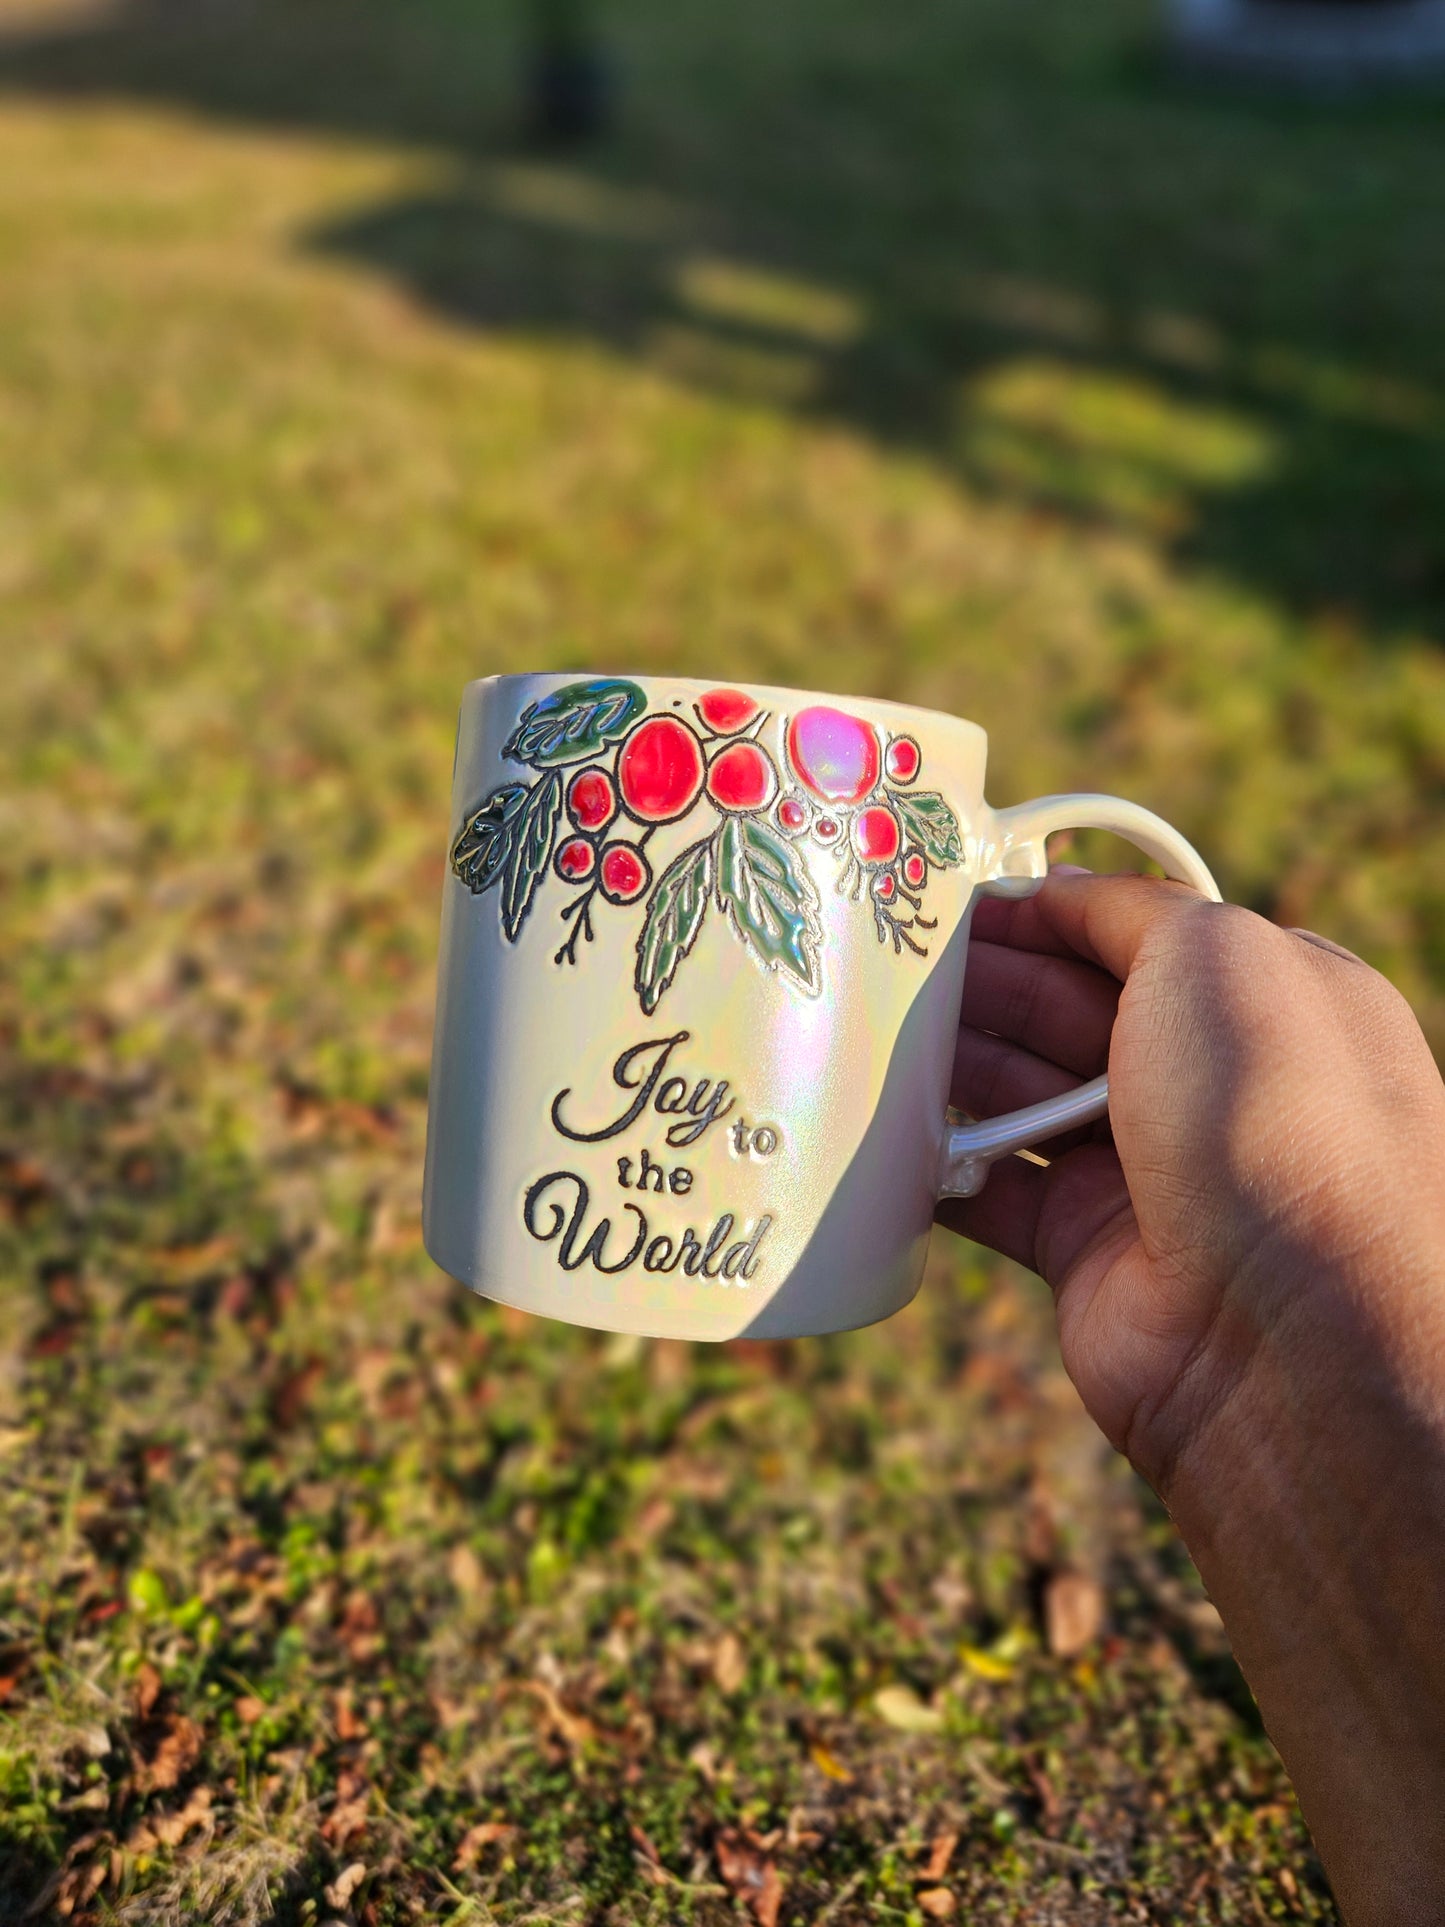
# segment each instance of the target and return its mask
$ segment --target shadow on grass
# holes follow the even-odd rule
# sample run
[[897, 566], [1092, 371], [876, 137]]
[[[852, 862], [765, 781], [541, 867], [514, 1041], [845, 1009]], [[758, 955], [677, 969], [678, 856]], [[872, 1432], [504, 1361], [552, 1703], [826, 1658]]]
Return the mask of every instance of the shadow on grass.
[[721, 10], [643, 0], [610, 24], [627, 87], [617, 137], [565, 166], [504, 155], [517, 122], [521, 11], [457, 0], [220, 4], [119, 6], [66, 30], [13, 35], [0, 46], [0, 90], [74, 98], [141, 97], [240, 122], [402, 142], [440, 158], [439, 185], [370, 208], [299, 241], [390, 276], [441, 313], [477, 329], [596, 342], [700, 387], [783, 407], [924, 453], [978, 492], [1074, 522], [1139, 530], [1185, 565], [1216, 571], [1303, 614], [1326, 609], [1373, 632], [1445, 632], [1445, 174], [1436, 164], [1442, 115], [1434, 100], [1308, 107], [1187, 86], [1166, 73], [1132, 0], [1085, 12], [1045, 0], [1022, 17], [1002, 0], [925, 4], [889, 19], [860, 4], [778, 11], [754, 0]]

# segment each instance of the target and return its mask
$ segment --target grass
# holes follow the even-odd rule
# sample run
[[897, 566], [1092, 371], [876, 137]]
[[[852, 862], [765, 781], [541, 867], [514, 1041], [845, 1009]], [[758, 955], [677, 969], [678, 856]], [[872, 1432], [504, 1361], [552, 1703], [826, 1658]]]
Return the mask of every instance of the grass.
[[527, 1922], [1332, 1920], [1332, 1907], [1284, 1778], [1166, 1518], [1095, 1438], [1060, 1372], [1037, 1284], [940, 1234], [919, 1301], [887, 1326], [834, 1341], [711, 1349], [611, 1340], [497, 1311], [434, 1274], [417, 1240], [434, 935], [456, 693], [468, 675], [529, 666], [667, 667], [879, 693], [963, 710], [990, 727], [994, 801], [1073, 786], [1119, 789], [1165, 812], [1201, 845], [1233, 896], [1351, 944], [1395, 976], [1445, 1047], [1445, 193], [1433, 100], [1310, 106], [1186, 87], [1158, 61], [1148, 5], [928, 1], [915, 8], [634, 0], [609, 20], [624, 87], [616, 136], [569, 159], [521, 153], [510, 137], [514, 22], [481, 3], [16, 10], [0, 48], [0, 1051], [0, 1920]]

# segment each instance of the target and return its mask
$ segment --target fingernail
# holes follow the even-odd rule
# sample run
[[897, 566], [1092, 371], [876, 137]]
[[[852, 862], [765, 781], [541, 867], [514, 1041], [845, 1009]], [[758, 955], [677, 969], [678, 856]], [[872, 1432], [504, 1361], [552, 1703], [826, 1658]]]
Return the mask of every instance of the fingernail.
[[1094, 874], [1091, 870], [1079, 865], [1067, 863], [1059, 863], [1050, 866], [1049, 875], [1068, 876], [1089, 876]]

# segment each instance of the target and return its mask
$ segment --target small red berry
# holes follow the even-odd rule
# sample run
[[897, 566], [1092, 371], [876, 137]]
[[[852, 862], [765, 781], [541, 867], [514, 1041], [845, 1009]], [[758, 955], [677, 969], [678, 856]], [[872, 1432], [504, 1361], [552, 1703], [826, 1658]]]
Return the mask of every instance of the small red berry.
[[875, 787], [879, 776], [880, 758], [877, 732], [866, 722], [830, 706], [821, 705], [806, 708], [793, 717], [787, 732], [787, 750], [791, 764], [806, 787], [823, 802], [845, 806], [858, 803]]
[[698, 711], [704, 722], [717, 734], [728, 735], [736, 733], [757, 715], [760, 706], [755, 699], [740, 690], [729, 688], [717, 688], [707, 692], [699, 699]]
[[713, 802], [722, 810], [731, 812], [760, 810], [768, 805], [777, 789], [777, 776], [771, 760], [756, 743], [745, 741], [730, 744], [715, 757], [708, 770], [707, 791]]
[[796, 835], [806, 828], [810, 813], [808, 805], [798, 795], [790, 794], [783, 797], [777, 807], [776, 815], [781, 828], [790, 835]]
[[582, 830], [597, 831], [609, 823], [617, 808], [617, 795], [612, 779], [606, 770], [596, 766], [588, 766], [573, 776], [567, 790], [567, 810], [573, 822]]
[[909, 736], [897, 736], [890, 741], [885, 756], [885, 770], [890, 780], [900, 785], [911, 783], [917, 775], [921, 764], [921, 753], [917, 742]]
[[903, 865], [903, 875], [905, 883], [912, 889], [922, 888], [926, 880], [927, 867], [926, 860], [920, 851], [914, 850], [906, 855]]
[[898, 820], [888, 808], [875, 806], [864, 810], [854, 819], [852, 830], [853, 847], [860, 861], [871, 864], [889, 864], [898, 854], [901, 838]]
[[821, 815], [815, 819], [812, 831], [814, 838], [821, 844], [826, 846], [835, 843], [840, 836], [842, 826], [838, 819], [827, 815]]
[[590, 876], [595, 866], [596, 854], [594, 846], [587, 837], [575, 836], [564, 841], [558, 849], [554, 861], [556, 872], [564, 881], [573, 882], [581, 881]]
[[897, 885], [894, 873], [889, 870], [882, 870], [876, 876], [872, 885], [873, 894], [880, 902], [889, 903], [896, 897]]
[[612, 903], [627, 903], [633, 901], [646, 890], [651, 880], [651, 871], [644, 854], [636, 845], [623, 841], [616, 841], [606, 846], [601, 855], [599, 870], [599, 880], [602, 893]]
[[669, 715], [659, 715], [640, 722], [622, 746], [617, 765], [618, 783], [624, 803], [631, 814], [645, 823], [662, 823], [682, 816], [691, 806], [703, 787], [704, 765], [701, 746], [695, 733], [684, 721]]

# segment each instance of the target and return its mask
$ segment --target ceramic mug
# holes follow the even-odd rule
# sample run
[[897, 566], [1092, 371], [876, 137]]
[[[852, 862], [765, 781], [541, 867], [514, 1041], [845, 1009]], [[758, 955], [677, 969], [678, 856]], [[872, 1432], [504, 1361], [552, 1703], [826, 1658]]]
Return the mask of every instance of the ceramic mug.
[[466, 687], [458, 729], [430, 1096], [424, 1203], [425, 1247], [443, 1269], [492, 1299], [594, 1328], [688, 1339], [802, 1335], [861, 1326], [897, 1312], [917, 1291], [937, 1200], [977, 1192], [993, 1159], [1104, 1114], [1107, 1080], [983, 1123], [947, 1112], [972, 907], [979, 895], [1029, 895], [1047, 873], [1046, 836], [1065, 827], [1112, 830], [1212, 899], [1220, 894], [1199, 855], [1171, 826], [1142, 807], [1109, 796], [1065, 794], [995, 811], [983, 800], [986, 732], [971, 721], [889, 702], [665, 677], [540, 674], [484, 678]]

